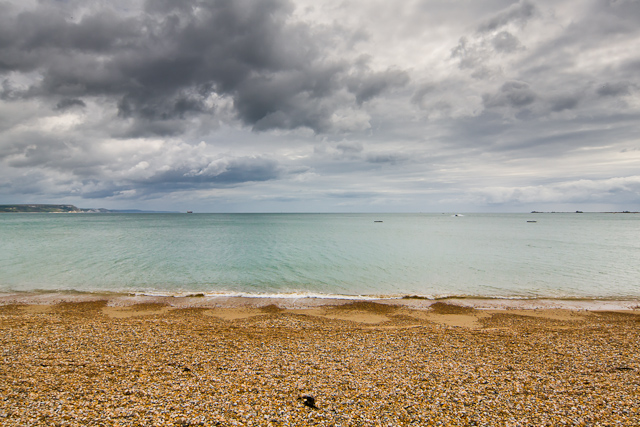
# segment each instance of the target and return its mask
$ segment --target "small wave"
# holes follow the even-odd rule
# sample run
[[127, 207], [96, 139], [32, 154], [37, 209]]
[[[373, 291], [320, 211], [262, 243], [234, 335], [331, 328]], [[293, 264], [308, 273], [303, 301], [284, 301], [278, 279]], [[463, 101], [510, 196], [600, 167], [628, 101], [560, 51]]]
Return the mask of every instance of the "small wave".
[[369, 300], [392, 299], [399, 299], [403, 296], [375, 295], [357, 295], [329, 294], [306, 292], [274, 293], [227, 292], [195, 292], [138, 292], [132, 293], [136, 296], [165, 297], [191, 297], [196, 296], [201, 297], [224, 298], [222, 297], [245, 298], [276, 299], [326, 299], [349, 300]]
[[81, 299], [85, 297], [93, 299], [98, 298], [132, 297], [171, 298], [236, 298], [297, 300], [301, 299], [352, 300], [420, 300], [435, 301], [452, 300], [501, 301], [524, 301], [591, 302], [611, 302], [615, 301], [640, 302], [639, 296], [629, 295], [603, 296], [539, 295], [528, 296], [516, 295], [432, 294], [361, 294], [357, 295], [347, 294], [309, 292], [305, 291], [275, 293], [239, 292], [206, 292], [199, 290], [185, 290], [174, 292], [161, 291], [107, 290], [92, 290], [62, 289], [48, 290], [44, 289], [22, 290], [5, 289], [0, 291], [0, 298], [6, 299], [12, 297], [30, 300], [57, 298], [65, 299], [65, 297]]

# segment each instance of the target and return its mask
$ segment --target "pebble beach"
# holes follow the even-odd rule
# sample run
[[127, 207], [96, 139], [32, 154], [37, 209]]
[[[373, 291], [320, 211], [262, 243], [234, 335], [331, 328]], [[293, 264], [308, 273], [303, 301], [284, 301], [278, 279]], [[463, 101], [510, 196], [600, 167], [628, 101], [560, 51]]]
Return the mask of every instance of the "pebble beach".
[[640, 426], [640, 313], [637, 309], [615, 310], [533, 309], [480, 309], [453, 302], [404, 303], [365, 301], [326, 302], [297, 308], [271, 302], [203, 305], [196, 302], [177, 306], [169, 301], [110, 300], [97, 298], [36, 305], [4, 301], [0, 308], [0, 424], [4, 426], [368, 426], [444, 425], [475, 426], [544, 426], [573, 425], [596, 426]]

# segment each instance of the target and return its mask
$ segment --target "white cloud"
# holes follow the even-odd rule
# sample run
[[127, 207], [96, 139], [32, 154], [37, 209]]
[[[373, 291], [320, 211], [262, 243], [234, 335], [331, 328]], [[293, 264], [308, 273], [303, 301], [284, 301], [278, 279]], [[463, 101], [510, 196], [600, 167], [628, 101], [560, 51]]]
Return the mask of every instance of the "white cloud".
[[459, 200], [473, 203], [506, 205], [513, 204], [534, 204], [597, 203], [610, 201], [618, 199], [628, 200], [633, 205], [640, 203], [640, 176], [632, 176], [628, 177], [618, 177], [600, 180], [589, 180], [583, 179], [575, 181], [559, 182], [547, 185], [516, 187], [488, 187], [471, 190], [467, 196]]

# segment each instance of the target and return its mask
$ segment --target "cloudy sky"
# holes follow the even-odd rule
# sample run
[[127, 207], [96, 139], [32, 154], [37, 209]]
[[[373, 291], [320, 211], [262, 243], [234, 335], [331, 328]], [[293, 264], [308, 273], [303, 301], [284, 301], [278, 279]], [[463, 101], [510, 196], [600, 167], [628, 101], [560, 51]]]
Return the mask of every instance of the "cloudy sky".
[[501, 212], [540, 210], [640, 210], [640, 0], [411, 0], [395, 2], [375, 0], [0, 0], [0, 203], [72, 203], [82, 207], [129, 208], [207, 212]]

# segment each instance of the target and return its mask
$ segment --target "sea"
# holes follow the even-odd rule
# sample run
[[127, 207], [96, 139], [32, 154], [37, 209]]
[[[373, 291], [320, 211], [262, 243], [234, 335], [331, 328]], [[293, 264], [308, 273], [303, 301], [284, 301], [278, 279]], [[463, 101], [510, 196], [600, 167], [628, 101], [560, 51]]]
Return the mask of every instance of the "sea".
[[0, 293], [41, 292], [120, 293], [163, 296], [210, 295], [282, 298], [385, 298], [418, 297], [432, 299], [455, 297], [521, 299], [585, 299], [640, 300], [640, 215], [619, 213], [439, 214], [131, 214], [110, 213], [90, 214], [9, 214], [0, 214]]

